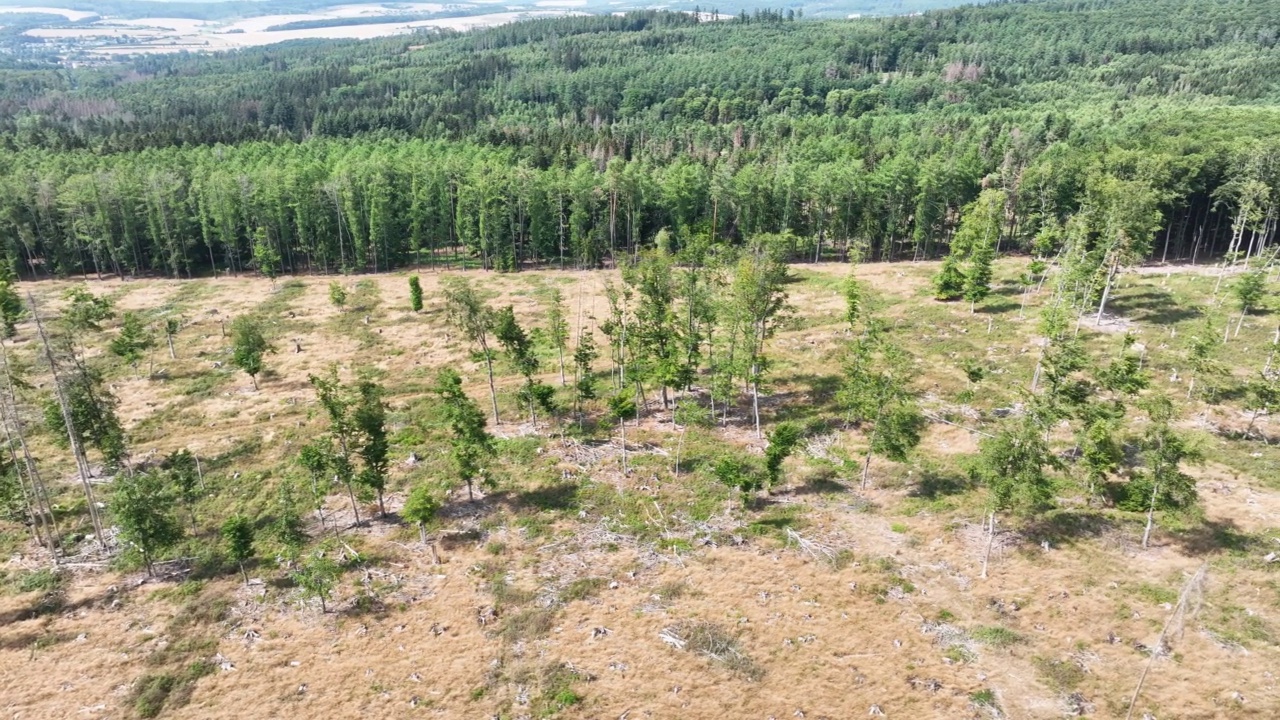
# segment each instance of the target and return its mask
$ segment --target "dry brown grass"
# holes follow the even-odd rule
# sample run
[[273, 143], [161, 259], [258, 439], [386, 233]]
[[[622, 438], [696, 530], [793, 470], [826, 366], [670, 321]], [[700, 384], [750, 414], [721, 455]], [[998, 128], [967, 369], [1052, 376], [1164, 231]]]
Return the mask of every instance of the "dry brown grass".
[[[1150, 551], [1139, 548], [1131, 521], [1081, 510], [1067, 530], [1046, 517], [1004, 526], [989, 580], [980, 580], [982, 496], [953, 489], [921, 492], [922, 474], [951, 478], [958, 460], [976, 447], [975, 435], [954, 425], [932, 424], [919, 461], [906, 467], [876, 460], [872, 490], [853, 493], [853, 472], [808, 456], [789, 463], [794, 478], [756, 511], [746, 514], [729, 494], [708, 495], [695, 471], [671, 478], [671, 457], [655, 451], [675, 441], [669, 413], [656, 412], [627, 433], [635, 472], [621, 474], [617, 443], [545, 440], [505, 488], [471, 505], [455, 494], [440, 534], [438, 566], [413, 531], [378, 521], [345, 536], [374, 562], [343, 577], [328, 614], [301, 600], [267, 562], [254, 568], [262, 583], [245, 587], [231, 572], [198, 585], [138, 584], [139, 575], [79, 567], [53, 608], [42, 590], [0, 593], [1, 711], [24, 718], [129, 717], [145, 676], [184, 677], [194, 662], [214, 662], [212, 674], [190, 679], [185, 706], [162, 708], [161, 717], [402, 716], [415, 708], [442, 717], [517, 717], [551, 713], [568, 718], [866, 717], [873, 704], [893, 718], [984, 718], [972, 698], [992, 697], [1009, 718], [1058, 718], [1079, 698], [1099, 717], [1120, 717], [1169, 611], [1160, 602], [1207, 558], [1212, 562], [1205, 605], [1152, 668], [1139, 707], [1164, 718], [1272, 718], [1280, 715], [1273, 667], [1280, 667], [1280, 585], [1263, 557], [1280, 527], [1280, 494], [1273, 479], [1240, 470], [1238, 445], [1199, 471], [1206, 523], [1160, 534]], [[115, 295], [120, 309], [153, 310], [170, 304], [191, 321], [179, 336], [177, 362], [158, 347], [155, 360], [168, 379], [133, 379], [123, 370], [113, 376], [122, 417], [140, 439], [137, 455], [189, 447], [205, 457], [250, 448], [213, 472], [226, 507], [262, 502], [300, 442], [320, 428], [306, 376], [337, 363], [344, 378], [365, 366], [382, 371], [398, 423], [408, 426], [436, 367], [459, 366], [476, 398], [485, 397], [483, 369], [446, 329], [437, 304], [440, 275], [422, 272], [428, 311], [410, 314], [404, 274], [370, 277], [381, 300], [369, 318], [344, 316], [328, 302], [328, 277], [270, 283], [256, 278], [92, 283], [93, 290]], [[974, 427], [952, 399], [966, 384], [946, 355], [969, 347], [1008, 371], [984, 386], [974, 405], [1002, 404], [1029, 375], [1034, 318], [1003, 312], [990, 340], [982, 314], [922, 303], [931, 266], [902, 264], [859, 268], [922, 350], [920, 385], [929, 410]], [[776, 337], [778, 412], [819, 402], [811, 375], [831, 371], [842, 338], [833, 286], [843, 269], [819, 265], [791, 288], [798, 321]], [[605, 273], [541, 272], [504, 276], [469, 273], [499, 304], [511, 303], [520, 318], [540, 324], [539, 287], [561, 285], [572, 322], [603, 318]], [[219, 322], [265, 306], [279, 336], [258, 393], [241, 373], [209, 378], [227, 358]], [[763, 444], [738, 425], [708, 432], [701, 453], [730, 444], [757, 453]], [[563, 506], [548, 486], [563, 472], [597, 483]], [[865, 440], [856, 431], [834, 426], [829, 451], [856, 457]], [[672, 627], [707, 640], [703, 650], [681, 651], [661, 638]], [[395, 484], [440, 471], [434, 455], [413, 468], [397, 465]], [[26, 547], [3, 569], [14, 577], [40, 565], [40, 555]], [[508, 404], [502, 437], [534, 432]], [[30, 288], [51, 304], [66, 283], [39, 283]], [[333, 496], [325, 514], [350, 522], [345, 497]], [[1011, 645], [974, 639], [1000, 636], [979, 628], [999, 628], [1022, 639]], [[355, 598], [376, 595], [381, 612], [362, 613]], [[31, 328], [22, 326], [17, 352], [32, 355]], [[1276, 450], [1255, 442], [1258, 463], [1274, 463]], [[58, 457], [45, 436], [35, 440], [41, 457]], [[800, 533], [811, 549], [787, 541], [786, 527]], [[518, 492], [545, 491], [535, 507]], [[404, 500], [398, 491], [389, 496], [392, 513]]]

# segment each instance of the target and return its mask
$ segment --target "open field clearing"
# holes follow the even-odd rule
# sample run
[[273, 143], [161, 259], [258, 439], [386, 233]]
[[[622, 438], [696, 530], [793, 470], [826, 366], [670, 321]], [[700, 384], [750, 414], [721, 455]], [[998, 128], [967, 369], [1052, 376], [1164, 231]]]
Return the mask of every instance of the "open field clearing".
[[[844, 317], [845, 264], [796, 265], [786, 289], [791, 311], [765, 348], [773, 363], [761, 399], [762, 423], [799, 422], [807, 435], [770, 492], [746, 503], [712, 471], [726, 453], [759, 459], [770, 444], [753, 430], [749, 395], [729, 409], [727, 421], [677, 424], [655, 391], [622, 436], [593, 400], [580, 427], [572, 411], [532, 423], [516, 396], [522, 378], [499, 360], [493, 482], [472, 499], [452, 476], [433, 386], [438, 368], [457, 368], [470, 398], [489, 408], [484, 364], [444, 316], [446, 278], [466, 277], [493, 308], [509, 305], [524, 328], [544, 328], [550, 289], [561, 291], [570, 327], [594, 334], [601, 397], [609, 396], [606, 287], [622, 284], [612, 271], [420, 272], [425, 308], [411, 311], [406, 275], [23, 283], [47, 317], [62, 311], [66, 289], [82, 285], [123, 312], [184, 318], [171, 360], [163, 339], [135, 369], [104, 353], [117, 323], [83, 340], [86, 359], [104, 369], [137, 463], [185, 448], [201, 457], [203, 490], [192, 510], [195, 528], [149, 581], [140, 569], [96, 555], [86, 539], [61, 575], [47, 574], [47, 556], [14, 528], [4, 536], [8, 563], [0, 567], [0, 661], [8, 691], [0, 707], [16, 717], [254, 717], [308, 714], [461, 717], [812, 717], [985, 718], [1123, 717], [1146, 669], [1135, 718], [1272, 718], [1280, 711], [1280, 562], [1280, 429], [1270, 415], [1252, 416], [1229, 387], [1248, 378], [1273, 345], [1274, 314], [1255, 313], [1218, 351], [1221, 397], [1189, 399], [1184, 340], [1229, 309], [1210, 302], [1216, 268], [1122, 275], [1102, 327], [1079, 330], [1095, 359], [1119, 353], [1124, 327], [1143, 348], [1152, 393], [1174, 398], [1180, 431], [1205, 453], [1205, 463], [1184, 468], [1196, 479], [1198, 512], [1160, 513], [1150, 547], [1142, 548], [1143, 516], [1085, 496], [1065, 424], [1052, 446], [1064, 456], [1048, 512], [1001, 518], [985, 579], [987, 493], [966, 471], [983, 438], [1019, 418], [1038, 362], [1038, 317], [1052, 293], [1015, 284], [1026, 260], [998, 262], [993, 294], [975, 307], [931, 299], [936, 263], [868, 264], [855, 269], [871, 308], [910, 357], [910, 385], [929, 421], [906, 463], [875, 458], [866, 489], [859, 487], [867, 429], [840, 419], [841, 362], [852, 339]], [[328, 428], [308, 377], [333, 367], [344, 381], [363, 373], [386, 387], [392, 463], [384, 517], [373, 499], [360, 500], [358, 527], [346, 494], [335, 488], [304, 528], [344, 566], [324, 609], [290, 578], [287, 555], [270, 535], [281, 486], [305, 486], [297, 452]], [[64, 533], [91, 533], [76, 505], [75, 472], [48, 432], [33, 432], [30, 442], [57, 494]], [[232, 366], [226, 328], [251, 313], [261, 320], [274, 347], [256, 384]], [[217, 527], [234, 511], [258, 524], [257, 553], [244, 578], [222, 553]], [[410, 487], [440, 481], [450, 487], [425, 545], [401, 514]], [[47, 392], [34, 324], [24, 320], [8, 349], [13, 364], [32, 366], [33, 397]], [[546, 331], [536, 330], [539, 376], [571, 408]], [[1136, 409], [1125, 420], [1125, 436], [1136, 438], [1149, 421]], [[707, 390], [697, 380], [678, 403], [704, 404]], [[983, 379], [966, 378], [965, 359], [984, 366]], [[341, 308], [332, 301], [331, 281], [346, 291]]]

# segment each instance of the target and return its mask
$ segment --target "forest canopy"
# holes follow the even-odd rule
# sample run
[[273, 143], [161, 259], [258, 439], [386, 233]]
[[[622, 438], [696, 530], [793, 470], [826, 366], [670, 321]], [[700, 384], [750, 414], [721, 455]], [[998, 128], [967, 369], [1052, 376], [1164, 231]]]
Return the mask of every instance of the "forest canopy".
[[[795, 259], [936, 257], [946, 254], [966, 209], [984, 189], [998, 190], [1004, 207], [997, 248], [1052, 254], [1070, 231], [1104, 235], [1105, 216], [1125, 198], [1143, 197], [1157, 216], [1142, 253], [1161, 260], [1202, 259], [1271, 243], [1280, 193], [1280, 1], [1200, 3], [1189, 0], [1004, 2], [883, 19], [803, 22], [784, 12], [760, 12], [709, 23], [683, 13], [647, 12], [531, 21], [470, 33], [286, 45], [212, 56], [156, 55], [109, 68], [0, 70], [0, 240], [6, 261], [25, 276], [98, 273], [189, 275], [218, 271], [377, 271], [464, 255], [490, 269], [513, 270], [538, 264], [600, 266], [667, 231], [673, 245], [733, 243], [768, 234]], [[1082, 231], [1069, 220], [1085, 214], [1098, 220]]]

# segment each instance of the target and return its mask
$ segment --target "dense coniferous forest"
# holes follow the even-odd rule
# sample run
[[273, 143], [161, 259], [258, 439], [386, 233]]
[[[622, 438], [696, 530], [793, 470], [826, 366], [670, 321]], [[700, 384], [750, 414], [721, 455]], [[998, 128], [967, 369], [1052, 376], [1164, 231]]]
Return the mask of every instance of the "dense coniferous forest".
[[157, 55], [120, 67], [74, 70], [20, 67], [0, 71], [0, 235], [7, 261], [23, 276], [156, 273], [177, 277], [211, 272], [358, 272], [463, 260], [504, 272], [537, 265], [587, 267], [613, 264], [666, 229], [673, 245], [732, 243], [764, 235], [798, 261], [859, 257], [889, 260], [943, 256], [980, 191], [1001, 208], [999, 248], [1053, 255], [1073, 233], [1088, 246], [1122, 241], [1154, 260], [1202, 262], [1263, 251], [1274, 240], [1280, 194], [1280, 0], [1207, 2], [1187, 0], [1054, 0], [1002, 3], [884, 19], [806, 21], [768, 10], [708, 23], [682, 13], [651, 12], [532, 21], [466, 34], [434, 34], [364, 42], [306, 42], [217, 56]]

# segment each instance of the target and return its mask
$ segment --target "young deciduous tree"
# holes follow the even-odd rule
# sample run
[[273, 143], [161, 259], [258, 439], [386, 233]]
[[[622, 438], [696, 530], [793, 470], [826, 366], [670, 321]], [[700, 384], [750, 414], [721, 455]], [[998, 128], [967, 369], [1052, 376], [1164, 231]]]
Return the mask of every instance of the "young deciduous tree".
[[565, 368], [565, 353], [569, 337], [569, 329], [565, 314], [563, 296], [559, 288], [552, 288], [549, 293], [546, 312], [547, 324], [547, 336], [558, 353], [562, 386], [567, 384]]
[[1264, 412], [1270, 415], [1280, 409], [1280, 372], [1264, 372], [1250, 382], [1247, 388], [1248, 399], [1246, 408], [1252, 410], [1250, 421], [1244, 432], [1246, 438], [1250, 435], [1259, 415]]
[[1142, 458], [1144, 467], [1135, 472], [1128, 489], [1128, 499], [1124, 507], [1129, 510], [1141, 502], [1146, 505], [1146, 522], [1142, 542], [1142, 547], [1147, 549], [1156, 511], [1187, 511], [1197, 503], [1196, 480], [1181, 470], [1184, 463], [1198, 462], [1201, 458], [1199, 451], [1192, 447], [1183, 436], [1172, 429], [1171, 424], [1176, 415], [1172, 403], [1167, 397], [1158, 396], [1148, 400], [1145, 404], [1151, 422], [1142, 440]]
[[486, 365], [494, 420], [495, 424], [500, 424], [493, 365], [493, 356], [489, 346], [489, 338], [494, 326], [494, 314], [465, 279], [457, 278], [447, 282], [444, 291], [447, 318], [450, 324], [462, 333], [467, 340], [475, 345], [483, 356]]
[[469, 500], [474, 500], [473, 483], [482, 472], [481, 461], [495, 452], [492, 438], [485, 428], [485, 417], [476, 404], [463, 391], [460, 377], [454, 370], [446, 368], [440, 371], [435, 389], [442, 401], [444, 414], [451, 433], [451, 454], [458, 477], [467, 484]]
[[164, 320], [164, 333], [171, 359], [176, 359], [176, 355], [174, 343], [174, 339], [181, 328], [181, 319], [171, 317]]
[[437, 489], [427, 484], [419, 484], [410, 493], [401, 512], [401, 516], [408, 521], [417, 525], [419, 531], [421, 544], [427, 544], [427, 526], [433, 523], [442, 505]]
[[533, 423], [537, 421], [537, 406], [552, 412], [554, 389], [533, 378], [540, 364], [534, 352], [533, 345], [528, 335], [516, 320], [512, 306], [506, 306], [496, 313], [494, 321], [494, 334], [499, 343], [518, 372], [523, 376], [525, 381], [519, 393], [519, 398], [528, 405]]
[[[56, 442], [68, 448], [73, 440], [83, 453], [85, 448], [92, 447], [99, 452], [108, 468], [117, 468], [124, 462], [127, 452], [125, 434], [116, 412], [117, 400], [105, 385], [99, 373], [85, 366], [79, 366], [61, 377], [60, 399], [50, 399], [44, 406], [45, 425], [53, 434]], [[69, 414], [71, 429], [69, 435], [67, 420]]]
[[340, 566], [330, 558], [322, 550], [316, 552], [301, 561], [291, 574], [292, 580], [309, 595], [318, 599], [321, 605], [322, 613], [327, 613], [327, 603], [332, 593], [333, 588], [341, 572]]
[[410, 295], [410, 302], [412, 311], [416, 313], [421, 312], [423, 308], [423, 290], [418, 275], [411, 275], [408, 280]]
[[716, 461], [712, 468], [712, 472], [719, 481], [727, 486], [738, 490], [744, 507], [748, 506], [762, 485], [762, 474], [745, 458], [733, 454], [723, 456]]
[[326, 376], [309, 375], [309, 380], [316, 390], [317, 398], [329, 421], [329, 435], [320, 441], [320, 445], [304, 446], [300, 459], [309, 469], [322, 460], [337, 482], [347, 489], [356, 526], [361, 524], [355, 487], [359, 480], [356, 459], [361, 449], [361, 432], [355, 421], [353, 411], [358, 401], [338, 380], [335, 368]]
[[1240, 315], [1233, 334], [1237, 337], [1245, 318], [1250, 311], [1259, 307], [1266, 292], [1267, 269], [1256, 269], [1243, 275], [1237, 282], [1232, 289], [1238, 304]]
[[242, 514], [237, 514], [228, 519], [221, 528], [221, 536], [227, 547], [228, 554], [231, 560], [237, 563], [246, 585], [249, 579], [244, 564], [254, 556], [254, 527], [250, 519]]
[[786, 308], [787, 295], [785, 287], [789, 272], [787, 267], [767, 245], [766, 241], [758, 239], [740, 259], [735, 269], [729, 290], [730, 298], [730, 310], [736, 317], [742, 329], [746, 347], [748, 374], [747, 378], [751, 386], [753, 413], [757, 436], [761, 435], [759, 411], [759, 388], [768, 367], [768, 362], [764, 353], [766, 341], [775, 333], [777, 323]]
[[140, 557], [150, 577], [154, 575], [154, 562], [159, 554], [176, 545], [183, 537], [182, 525], [173, 514], [175, 497], [160, 474], [152, 472], [118, 476], [114, 481], [110, 509], [120, 530], [121, 536]]
[[111, 353], [122, 359], [137, 371], [137, 367], [139, 362], [155, 344], [154, 336], [147, 327], [139, 314], [132, 312], [125, 312], [123, 316], [119, 334], [110, 341], [108, 346]]
[[1052, 483], [1044, 469], [1058, 464], [1045, 442], [1042, 429], [1025, 418], [1010, 421], [993, 436], [985, 438], [980, 442], [980, 450], [970, 471], [975, 480], [985, 485], [989, 489], [988, 542], [984, 556], [981, 577], [986, 577], [995, 530], [997, 514], [1009, 510], [1030, 512], [1044, 508], [1052, 499]]
[[187, 509], [194, 534], [196, 527], [195, 506], [200, 497], [200, 475], [195, 456], [189, 450], [183, 449], [165, 456], [160, 465], [161, 470], [165, 472], [176, 496]]
[[908, 388], [912, 364], [905, 353], [884, 338], [881, 332], [874, 330], [851, 342], [844, 370], [844, 383], [838, 395], [851, 421], [857, 423], [867, 437], [868, 445], [863, 464], [861, 484], [864, 489], [869, 479], [872, 456], [878, 454], [897, 462], [904, 462], [908, 455], [919, 443], [925, 421]]
[[254, 390], [258, 389], [256, 377], [264, 368], [263, 359], [265, 354], [273, 349], [263, 334], [262, 323], [256, 318], [246, 315], [238, 318], [232, 323], [233, 364], [250, 375]]

